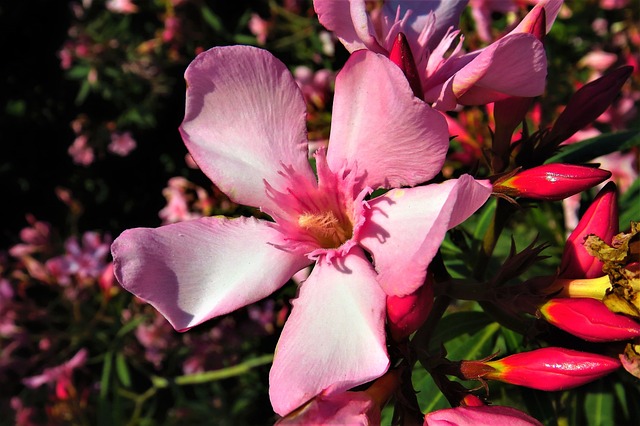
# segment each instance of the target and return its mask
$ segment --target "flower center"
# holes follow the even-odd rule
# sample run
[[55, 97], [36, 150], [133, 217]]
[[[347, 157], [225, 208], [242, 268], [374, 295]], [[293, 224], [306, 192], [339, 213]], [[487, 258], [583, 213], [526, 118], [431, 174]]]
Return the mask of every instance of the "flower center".
[[322, 248], [336, 248], [340, 246], [351, 238], [353, 234], [353, 225], [349, 219], [345, 219], [341, 220], [337, 218], [334, 212], [330, 211], [316, 213], [304, 213], [298, 217], [298, 225], [309, 233], [312, 237], [316, 239], [319, 244]]

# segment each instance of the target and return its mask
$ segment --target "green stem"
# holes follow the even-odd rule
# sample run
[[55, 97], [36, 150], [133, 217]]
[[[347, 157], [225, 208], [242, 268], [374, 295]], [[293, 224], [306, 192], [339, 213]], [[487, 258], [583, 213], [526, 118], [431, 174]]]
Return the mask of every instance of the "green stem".
[[243, 362], [233, 366], [217, 370], [178, 376], [172, 379], [168, 379], [157, 376], [151, 378], [154, 388], [167, 388], [170, 384], [183, 385], [189, 385], [205, 383], [224, 379], [244, 374], [254, 368], [271, 363], [273, 360], [273, 354], [268, 354], [252, 359]]

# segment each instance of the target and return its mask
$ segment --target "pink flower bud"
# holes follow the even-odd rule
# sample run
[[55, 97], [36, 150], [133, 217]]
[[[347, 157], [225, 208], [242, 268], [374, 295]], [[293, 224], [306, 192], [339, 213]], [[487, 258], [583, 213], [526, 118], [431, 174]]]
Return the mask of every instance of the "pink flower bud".
[[540, 422], [526, 414], [514, 408], [499, 406], [471, 406], [463, 407], [459, 407], [439, 410], [426, 414], [424, 422], [424, 426], [452, 426], [450, 425], [463, 426], [492, 425], [527, 426], [543, 426]]
[[602, 275], [602, 262], [588, 253], [584, 245], [585, 238], [590, 234], [595, 234], [605, 242], [610, 244], [614, 235], [618, 234], [618, 213], [616, 187], [614, 183], [610, 182], [601, 190], [582, 217], [577, 226], [568, 238], [565, 247], [561, 263], [559, 276], [563, 278], [594, 278]]
[[541, 314], [551, 324], [567, 332], [585, 340], [595, 342], [606, 342], [631, 339], [640, 336], [640, 324], [624, 315], [616, 314], [609, 310], [601, 301], [589, 298], [558, 298], [550, 300], [538, 308]]
[[387, 309], [388, 323], [392, 338], [397, 342], [402, 341], [418, 329], [424, 322], [428, 316], [433, 305], [434, 295], [433, 284], [429, 273], [426, 283], [413, 293], [404, 297], [392, 296], [387, 296]]
[[420, 79], [412, 53], [407, 40], [404, 34], [401, 31], [397, 36], [392, 47], [392, 49], [389, 55], [389, 59], [397, 65], [402, 70], [410, 84], [410, 85], [415, 96], [421, 99], [423, 98], [423, 91], [421, 85]]
[[527, 352], [520, 353], [508, 356], [500, 360], [486, 362], [485, 364], [495, 368], [484, 376], [485, 378], [545, 391], [558, 391], [573, 388], [595, 380], [612, 372], [620, 367], [620, 363], [617, 359], [601, 355], [555, 347], [548, 347]]
[[567, 106], [557, 119], [550, 132], [545, 138], [544, 143], [556, 146], [590, 123], [591, 123], [609, 107], [619, 93], [621, 88], [633, 71], [633, 66], [623, 66], [611, 72], [606, 75], [583, 86], [571, 97]]
[[591, 167], [556, 163], [531, 168], [519, 172], [514, 175], [506, 177], [495, 182], [494, 187], [494, 192], [502, 193], [511, 197], [521, 197], [554, 201], [563, 199], [599, 184], [611, 176], [609, 171]]

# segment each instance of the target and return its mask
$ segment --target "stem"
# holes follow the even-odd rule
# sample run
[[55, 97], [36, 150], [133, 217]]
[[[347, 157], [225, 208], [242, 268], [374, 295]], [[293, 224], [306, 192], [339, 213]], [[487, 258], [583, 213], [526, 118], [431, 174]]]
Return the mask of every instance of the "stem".
[[189, 385], [205, 383], [224, 379], [245, 374], [253, 368], [268, 364], [272, 362], [273, 358], [273, 354], [268, 354], [252, 359], [243, 362], [233, 366], [217, 370], [178, 376], [172, 379], [168, 379], [157, 376], [151, 377], [154, 388], [167, 388], [170, 384], [183, 385]]
[[498, 198], [496, 209], [493, 219], [488, 228], [484, 236], [482, 246], [477, 258], [473, 276], [477, 280], [481, 281], [489, 264], [489, 261], [496, 246], [501, 233], [505, 226], [509, 217], [513, 212], [515, 208], [511, 203], [501, 198]]

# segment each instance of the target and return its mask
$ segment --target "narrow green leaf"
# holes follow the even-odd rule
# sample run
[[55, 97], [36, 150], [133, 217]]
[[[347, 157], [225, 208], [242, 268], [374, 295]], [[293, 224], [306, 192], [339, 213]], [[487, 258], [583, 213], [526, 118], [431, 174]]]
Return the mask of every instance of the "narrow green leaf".
[[100, 384], [100, 398], [103, 399], [107, 396], [109, 389], [111, 373], [112, 368], [113, 354], [112, 352], [107, 352], [104, 359]]
[[522, 387], [520, 387], [520, 393], [530, 415], [538, 420], [546, 426], [558, 426], [558, 421], [554, 408], [552, 399], [552, 395], [548, 393]]
[[614, 426], [614, 398], [612, 393], [605, 389], [603, 380], [599, 380], [590, 387], [591, 391], [588, 392], [585, 399], [585, 408], [587, 424], [590, 426]]
[[637, 130], [630, 130], [621, 132], [604, 134], [578, 143], [564, 146], [560, 152], [547, 160], [546, 163], [556, 163], [560, 162], [576, 164], [588, 162], [600, 156], [614, 152], [628, 149], [632, 147], [640, 145], [640, 132]]
[[127, 388], [131, 387], [131, 380], [129, 370], [126, 361], [123, 354], [120, 351], [116, 356], [115, 360], [116, 372], [121, 383]]
[[226, 33], [221, 20], [208, 6], [202, 5], [201, 10], [202, 16], [206, 23], [216, 32], [220, 34]]

